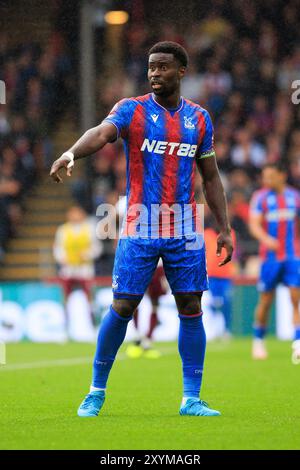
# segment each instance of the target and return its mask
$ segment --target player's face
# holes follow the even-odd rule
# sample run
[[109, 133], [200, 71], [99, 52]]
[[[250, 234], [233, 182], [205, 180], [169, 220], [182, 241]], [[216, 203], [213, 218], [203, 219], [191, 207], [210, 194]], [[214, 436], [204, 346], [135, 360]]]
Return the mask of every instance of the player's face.
[[152, 89], [155, 94], [161, 96], [170, 96], [179, 89], [180, 85], [180, 80], [184, 75], [185, 71], [185, 67], [181, 66], [172, 54], [166, 53], [155, 53], [150, 55], [149, 59], [148, 68], [148, 79], [150, 83]]
[[70, 208], [67, 214], [67, 221], [74, 224], [83, 222], [86, 218], [86, 215], [83, 209], [82, 209], [79, 207], [75, 206]]
[[268, 167], [270, 168], [265, 168], [262, 173], [262, 180], [263, 186], [267, 188], [275, 191], [279, 189], [284, 185], [286, 180], [286, 176], [285, 173], [279, 171], [275, 168]]

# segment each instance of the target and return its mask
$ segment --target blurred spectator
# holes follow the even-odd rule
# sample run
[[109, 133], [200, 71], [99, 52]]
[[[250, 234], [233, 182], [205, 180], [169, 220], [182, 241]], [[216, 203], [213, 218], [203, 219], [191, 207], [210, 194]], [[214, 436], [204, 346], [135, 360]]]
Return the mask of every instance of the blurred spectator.
[[204, 73], [203, 82], [203, 95], [210, 110], [215, 116], [219, 116], [224, 108], [226, 100], [227, 95], [231, 89], [232, 83], [231, 77], [229, 73], [221, 69], [221, 66], [219, 62], [211, 58], [207, 65], [207, 72]]
[[58, 227], [53, 248], [54, 257], [59, 265], [59, 275], [64, 285], [66, 297], [68, 296], [74, 286], [79, 284], [89, 296], [89, 291], [87, 281], [92, 279], [95, 274], [94, 260], [99, 257], [102, 252], [102, 244], [96, 237], [96, 233], [95, 220], [87, 215], [87, 213], [79, 206], [73, 206], [68, 210], [66, 218], [66, 223]]
[[264, 146], [252, 137], [249, 131], [245, 128], [239, 128], [235, 133], [235, 142], [232, 149], [231, 156], [231, 160], [234, 166], [238, 166], [239, 167], [243, 166], [251, 171], [261, 168], [265, 162], [266, 158], [266, 154]]
[[256, 134], [259, 138], [263, 138], [269, 132], [270, 132], [273, 126], [273, 116], [269, 108], [268, 101], [263, 95], [259, 95], [254, 98], [253, 105], [253, 110], [249, 118], [253, 120], [256, 127]]
[[294, 186], [299, 190], [300, 190], [300, 159], [297, 159], [292, 162], [290, 166], [290, 170], [289, 183]]
[[93, 182], [93, 206], [96, 207], [100, 204], [106, 202], [107, 194], [112, 190], [115, 185], [116, 173], [113, 172], [112, 166], [112, 162], [108, 156], [108, 152], [104, 153], [97, 154], [93, 162], [94, 179]]
[[2, 138], [9, 134], [10, 129], [10, 125], [8, 121], [7, 115], [5, 111], [5, 109], [3, 105], [1, 106], [0, 104], [0, 135]]
[[64, 88], [70, 72], [70, 65], [61, 35], [62, 49], [51, 47], [52, 38], [43, 52], [37, 44], [25, 43], [20, 46], [11, 46], [10, 39], [6, 33], [0, 33], [0, 79], [5, 81], [6, 89], [6, 104], [0, 106], [0, 206], [1, 210], [0, 227], [0, 259], [8, 237], [16, 233], [22, 214], [22, 200], [25, 193], [36, 182], [36, 176], [42, 172], [52, 158], [52, 145], [49, 135], [61, 111], [60, 102], [66, 95]]
[[192, 63], [189, 68], [185, 76], [182, 81], [181, 89], [182, 95], [189, 99], [193, 101], [199, 100], [199, 98], [203, 92], [203, 78], [201, 74], [197, 70], [196, 66]]

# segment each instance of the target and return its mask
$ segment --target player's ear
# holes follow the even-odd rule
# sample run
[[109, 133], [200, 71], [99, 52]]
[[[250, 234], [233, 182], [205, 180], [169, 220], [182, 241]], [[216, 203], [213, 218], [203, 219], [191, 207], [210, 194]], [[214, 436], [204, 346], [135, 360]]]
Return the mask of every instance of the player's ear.
[[186, 67], [184, 66], [180, 66], [178, 71], [179, 75], [179, 77], [181, 80], [184, 76], [186, 72]]

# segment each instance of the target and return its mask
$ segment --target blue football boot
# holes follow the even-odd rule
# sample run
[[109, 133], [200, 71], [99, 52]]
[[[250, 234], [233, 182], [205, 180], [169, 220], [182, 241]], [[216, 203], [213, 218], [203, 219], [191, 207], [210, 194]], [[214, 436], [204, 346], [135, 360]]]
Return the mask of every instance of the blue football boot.
[[197, 398], [189, 398], [184, 405], [181, 405], [179, 413], [180, 415], [185, 416], [189, 415], [190, 416], [218, 416], [221, 414], [219, 411], [215, 410], [209, 408], [208, 404], [204, 401]]
[[104, 403], [105, 399], [105, 391], [100, 390], [102, 391], [93, 391], [88, 394], [83, 401], [78, 409], [78, 416], [83, 417], [94, 417], [98, 416], [99, 412], [101, 409]]

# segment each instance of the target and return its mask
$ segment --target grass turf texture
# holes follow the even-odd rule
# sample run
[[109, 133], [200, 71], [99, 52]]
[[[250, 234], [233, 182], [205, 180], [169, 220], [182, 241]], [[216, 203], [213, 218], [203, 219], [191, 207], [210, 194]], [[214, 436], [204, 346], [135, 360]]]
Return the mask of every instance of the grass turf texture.
[[270, 358], [264, 362], [253, 362], [250, 358], [251, 341], [238, 339], [228, 343], [215, 342], [208, 345], [202, 397], [222, 412], [222, 416], [214, 418], [192, 417], [179, 417], [178, 410], [181, 398], [181, 367], [175, 343], [159, 345], [165, 356], [157, 360], [142, 358], [134, 360], [125, 358], [124, 346], [111, 374], [106, 402], [98, 418], [84, 419], [76, 416], [77, 408], [89, 386], [91, 371], [89, 360], [93, 356], [94, 346], [85, 344], [48, 345], [24, 343], [7, 345], [7, 366], [0, 368], [0, 392], [1, 398], [0, 421], [0, 449], [7, 449], [216, 449], [300, 449], [299, 425], [300, 413], [300, 366], [292, 366], [290, 359], [290, 343], [268, 340]]

